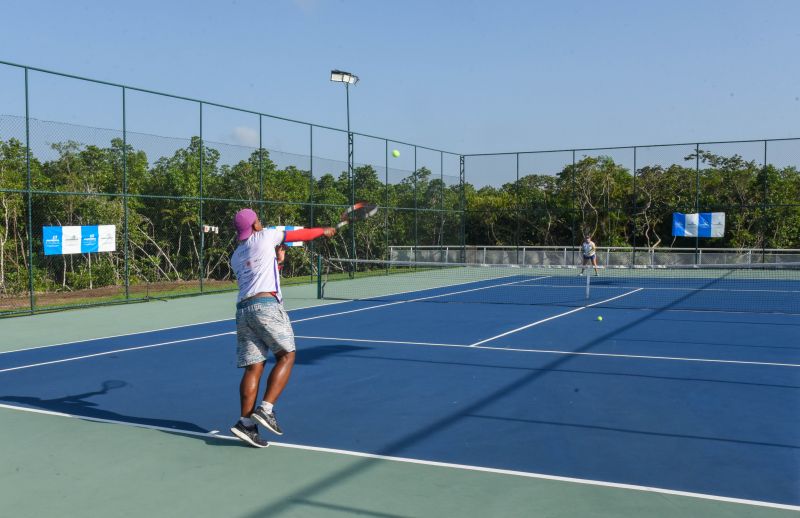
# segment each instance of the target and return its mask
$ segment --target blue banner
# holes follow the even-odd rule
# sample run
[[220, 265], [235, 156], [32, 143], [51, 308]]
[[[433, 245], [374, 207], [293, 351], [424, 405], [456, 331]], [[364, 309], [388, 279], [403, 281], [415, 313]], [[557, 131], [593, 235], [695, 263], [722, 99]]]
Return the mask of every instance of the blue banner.
[[711, 238], [724, 236], [725, 220], [725, 213], [697, 213], [691, 214], [673, 213], [672, 235], [678, 237], [690, 237]]
[[88, 225], [86, 226], [43, 226], [43, 246], [45, 255], [60, 255], [81, 253], [112, 252], [116, 250], [116, 225]]
[[57, 227], [49, 226], [43, 228], [44, 255], [61, 255], [62, 251], [62, 227]]
[[98, 244], [98, 226], [85, 226], [81, 227], [81, 253], [90, 253], [99, 251]]

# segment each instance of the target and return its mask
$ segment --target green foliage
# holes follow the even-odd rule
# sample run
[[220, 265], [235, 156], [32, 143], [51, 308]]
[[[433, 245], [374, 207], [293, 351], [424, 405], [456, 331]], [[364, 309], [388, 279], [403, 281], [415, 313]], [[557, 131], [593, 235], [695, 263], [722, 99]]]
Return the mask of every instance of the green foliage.
[[[713, 241], [714, 246], [800, 248], [800, 175], [796, 167], [761, 166], [736, 155], [722, 156], [702, 150], [684, 160], [700, 160], [699, 170], [678, 164], [650, 164], [632, 172], [606, 156], [586, 156], [553, 175], [521, 170], [519, 180], [500, 186], [449, 185], [425, 166], [411, 172], [398, 183], [387, 185], [373, 166], [355, 167], [352, 184], [346, 170], [313, 178], [309, 171], [292, 166], [278, 167], [266, 149], [256, 150], [238, 163], [222, 163], [220, 152], [194, 136], [187, 145], [168, 156], [154, 158], [115, 137], [105, 148], [69, 140], [52, 144], [47, 161], [31, 156], [30, 166], [32, 230], [28, 225], [28, 171], [25, 146], [17, 139], [0, 140], [0, 296], [26, 295], [32, 259], [35, 292], [70, 291], [123, 285], [128, 272], [130, 285], [204, 280], [230, 282], [233, 276], [229, 262], [235, 243], [230, 218], [245, 205], [257, 209], [266, 225], [326, 226], [335, 224], [352, 198], [382, 205], [380, 215], [360, 224], [347, 226], [333, 240], [324, 240], [287, 252], [286, 276], [301, 278], [312, 273], [312, 252], [344, 257], [387, 258], [389, 245], [457, 246], [464, 242], [470, 245], [570, 245], [579, 242], [581, 233], [591, 233], [599, 246], [670, 246], [686, 244], [671, 237], [672, 212], [719, 211], [727, 212], [727, 237]], [[43, 257], [40, 228], [44, 225], [82, 225], [116, 224], [118, 252], [85, 256]], [[220, 234], [203, 233], [202, 225], [219, 226]], [[31, 259], [28, 249], [29, 238], [34, 245]]]

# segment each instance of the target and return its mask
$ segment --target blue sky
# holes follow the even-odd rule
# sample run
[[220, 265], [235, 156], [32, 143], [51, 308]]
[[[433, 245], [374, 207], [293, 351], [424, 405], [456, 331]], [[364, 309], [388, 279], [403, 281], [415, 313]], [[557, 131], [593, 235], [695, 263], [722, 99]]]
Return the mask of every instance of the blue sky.
[[[107, 2], [6, 0], [3, 5], [3, 30], [0, 34], [0, 60], [8, 61], [202, 99], [339, 128], [345, 125], [344, 87], [328, 82], [330, 68], [350, 69], [362, 79], [351, 91], [352, 129], [460, 153], [472, 153], [799, 136], [800, 106], [800, 1], [495, 1], [443, 1], [224, 0]], [[31, 80], [33, 117], [109, 128], [120, 127], [119, 92], [106, 88], [90, 88], [33, 74]], [[128, 98], [128, 127], [133, 131], [180, 137], [196, 134], [197, 107], [133, 94]], [[215, 141], [253, 145], [258, 123], [245, 116], [219, 113], [211, 109], [204, 112], [204, 137]], [[270, 121], [268, 145], [287, 153], [307, 153], [307, 129]], [[0, 113], [19, 114], [19, 72], [0, 66]], [[341, 135], [315, 135], [318, 152], [343, 160]], [[383, 143], [363, 143], [360, 148], [374, 154]], [[410, 168], [406, 147], [403, 151], [398, 168]], [[446, 172], [458, 170], [448, 158]], [[419, 160], [439, 162], [434, 155]]]

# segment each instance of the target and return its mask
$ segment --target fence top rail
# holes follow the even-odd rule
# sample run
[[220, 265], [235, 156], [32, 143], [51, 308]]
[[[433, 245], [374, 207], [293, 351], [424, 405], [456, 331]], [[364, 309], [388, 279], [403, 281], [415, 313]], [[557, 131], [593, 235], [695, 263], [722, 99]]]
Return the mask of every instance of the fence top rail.
[[800, 141], [800, 137], [790, 137], [786, 138], [755, 139], [741, 140], [717, 141], [692, 142], [661, 144], [650, 144], [619, 146], [611, 146], [588, 148], [578, 148], [543, 150], [516, 151], [508, 152], [484, 153], [463, 154], [464, 158], [471, 157], [502, 156], [532, 154], [560, 153], [590, 151], [621, 150], [629, 150], [662, 147], [695, 146], [725, 144], [756, 143], [763, 143], [787, 141]]
[[[129, 90], [182, 100], [251, 114], [308, 126], [312, 128], [324, 129], [343, 133], [347, 133], [347, 130], [270, 114], [233, 106], [163, 92], [101, 80], [66, 73], [0, 60], [0, 65], [4, 65], [68, 78]], [[414, 147], [461, 157], [460, 153], [423, 146], [399, 140], [362, 133], [350, 130], [351, 134]]]
[[[349, 133], [363, 137], [375, 139], [465, 158], [470, 157], [501, 156], [528, 154], [561, 153], [570, 152], [616, 150], [662, 147], [693, 146], [722, 144], [763, 143], [800, 140], [800, 137], [717, 141], [692, 142], [664, 144], [647, 144], [628, 146], [611, 146], [587, 148], [576, 148], [545, 150], [536, 150], [465, 154], [424, 146], [403, 141], [354, 131]], [[100, 84], [118, 88], [156, 95], [217, 107], [308, 126], [312, 128], [324, 129], [343, 133], [347, 133], [344, 129], [303, 121], [242, 108], [149, 89], [85, 77], [7, 61], [0, 60], [0, 64], [68, 78]]]
[[[433, 250], [438, 250], [444, 247], [475, 249], [500, 250], [515, 250], [523, 248], [530, 251], [541, 250], [579, 250], [581, 245], [522, 245], [516, 246], [510, 245], [506, 246], [500, 245], [422, 245], [418, 246], [410, 245], [390, 245], [389, 249], [395, 249], [400, 250], [404, 249]], [[636, 247], [637, 252], [646, 250], [656, 252], [689, 252], [693, 253], [697, 250], [705, 253], [726, 252], [745, 253], [749, 252], [760, 253], [764, 252], [769, 253], [800, 253], [800, 249], [764, 248], [715, 248], [703, 247], [695, 249], [694, 247], [676, 247], [672, 248], [662, 247], [651, 248], [646, 246]], [[597, 250], [620, 251], [631, 251], [635, 248], [631, 246], [606, 247], [598, 245]]]

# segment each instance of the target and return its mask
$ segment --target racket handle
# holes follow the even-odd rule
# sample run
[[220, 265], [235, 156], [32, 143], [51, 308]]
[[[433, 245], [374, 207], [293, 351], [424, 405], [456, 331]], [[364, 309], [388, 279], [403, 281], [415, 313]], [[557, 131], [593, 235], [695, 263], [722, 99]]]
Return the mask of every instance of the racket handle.
[[338, 229], [348, 224], [348, 221], [342, 221], [338, 223], [335, 228]]

